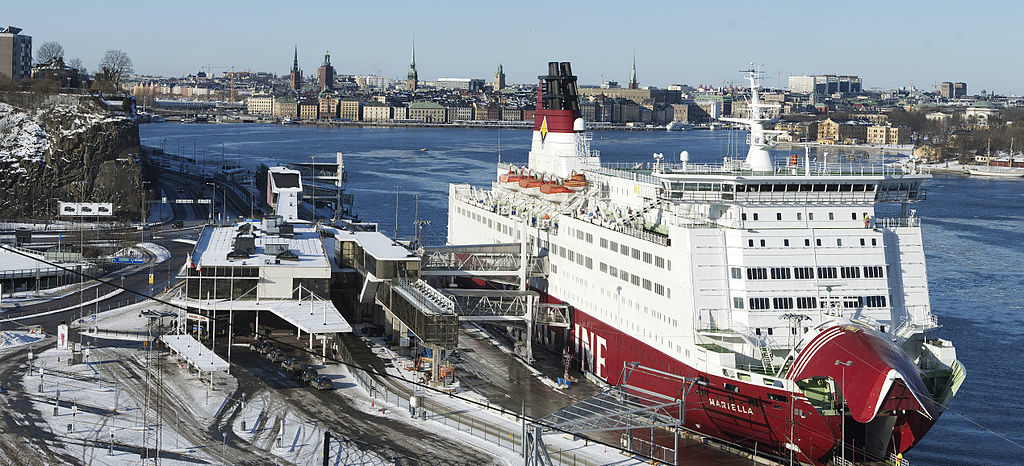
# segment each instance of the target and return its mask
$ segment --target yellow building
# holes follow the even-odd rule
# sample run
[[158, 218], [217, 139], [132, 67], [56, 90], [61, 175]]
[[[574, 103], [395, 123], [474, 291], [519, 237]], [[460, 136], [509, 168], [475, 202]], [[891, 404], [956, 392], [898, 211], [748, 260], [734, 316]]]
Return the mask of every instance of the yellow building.
[[866, 141], [868, 144], [887, 145], [893, 145], [908, 144], [910, 141], [910, 132], [909, 128], [903, 127], [897, 127], [886, 125], [874, 125], [867, 128]]
[[857, 144], [865, 142], [867, 138], [867, 131], [868, 125], [858, 122], [837, 122], [830, 118], [818, 124], [817, 142], [823, 144]]
[[305, 102], [302, 102], [298, 104], [299, 112], [299, 118], [303, 120], [317, 120], [319, 113], [319, 103], [316, 101], [309, 101]]
[[340, 101], [340, 110], [339, 115], [342, 120], [353, 121], [359, 121], [361, 117], [362, 103], [357, 98], [351, 97], [349, 98], [345, 98]]
[[274, 97], [269, 95], [255, 95], [248, 98], [246, 102], [247, 110], [248, 113], [254, 115], [274, 115]]

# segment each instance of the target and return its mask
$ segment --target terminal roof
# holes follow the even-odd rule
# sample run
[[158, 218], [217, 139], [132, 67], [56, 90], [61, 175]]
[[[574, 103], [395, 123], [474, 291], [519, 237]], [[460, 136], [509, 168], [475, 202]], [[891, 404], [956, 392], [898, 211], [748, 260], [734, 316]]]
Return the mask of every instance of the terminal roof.
[[201, 372], [226, 371], [229, 369], [229, 365], [226, 361], [215, 354], [190, 335], [163, 335], [161, 338], [171, 350], [177, 353], [191, 365]]
[[[322, 242], [314, 226], [301, 223], [292, 223], [294, 230], [293, 237], [289, 238], [276, 235], [267, 235], [257, 229], [255, 237], [255, 254], [246, 259], [240, 258], [228, 258], [227, 255], [234, 250], [234, 242], [239, 230], [233, 226], [207, 226], [202, 232], [193, 252], [192, 261], [197, 267], [220, 266], [226, 267], [234, 266], [287, 267], [329, 267], [329, 262]], [[288, 243], [288, 249], [298, 256], [298, 261], [290, 260], [276, 264], [277, 254], [266, 254], [266, 244]]]

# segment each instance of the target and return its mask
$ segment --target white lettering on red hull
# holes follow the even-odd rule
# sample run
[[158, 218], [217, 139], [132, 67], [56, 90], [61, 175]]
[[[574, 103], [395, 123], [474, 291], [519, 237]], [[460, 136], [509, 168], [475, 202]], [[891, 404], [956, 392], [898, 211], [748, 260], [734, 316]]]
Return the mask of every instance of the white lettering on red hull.
[[605, 373], [605, 355], [607, 347], [606, 339], [578, 324], [575, 324], [575, 352], [581, 358], [583, 371], [589, 370], [602, 379], [607, 380], [607, 376]]
[[749, 415], [753, 415], [754, 413], [750, 407], [735, 403], [716, 399], [714, 398], [708, 398], [708, 404], [714, 407], [739, 413]]

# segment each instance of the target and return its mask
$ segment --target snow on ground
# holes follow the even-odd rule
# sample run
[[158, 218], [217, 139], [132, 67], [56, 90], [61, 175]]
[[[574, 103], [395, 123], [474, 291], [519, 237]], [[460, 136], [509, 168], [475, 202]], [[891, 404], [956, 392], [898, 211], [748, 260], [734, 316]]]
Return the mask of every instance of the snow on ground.
[[[112, 433], [115, 443], [138, 446], [143, 444], [143, 436], [151, 448], [156, 446], [155, 436], [159, 428], [162, 450], [180, 453], [203, 461], [215, 461], [205, 452], [217, 445], [212, 439], [206, 444], [195, 444], [182, 435], [181, 427], [190, 428], [168, 419], [158, 423], [155, 402], [146, 409], [146, 393], [130, 382], [114, 378], [111, 374], [119, 363], [146, 371], [145, 353], [140, 347], [130, 348], [92, 348], [84, 364], [68, 365], [69, 352], [52, 349], [40, 353], [24, 376], [23, 385], [32, 399], [33, 412], [21, 414], [61, 437], [73, 440], [62, 444], [68, 454], [85, 459], [91, 464], [124, 464], [139, 461], [139, 453], [115, 450], [111, 456], [102, 441], [109, 441]], [[209, 424], [235, 387], [234, 379], [222, 374], [215, 378], [215, 390], [211, 392], [206, 379], [201, 380], [172, 364], [164, 364], [163, 381], [172, 400], [165, 400], [185, 410], [201, 423]], [[99, 441], [98, 445], [77, 445], [82, 439]], [[165, 464], [188, 464], [195, 463], [164, 459]]]
[[0, 350], [7, 349], [37, 342], [45, 338], [45, 334], [39, 333], [34, 333], [26, 331], [5, 331], [0, 333]]
[[[346, 397], [358, 401], [352, 405], [369, 415], [385, 417], [421, 427], [426, 423], [431, 431], [442, 432], [449, 437], [464, 442], [503, 460], [508, 464], [517, 464], [521, 461], [518, 444], [515, 451], [508, 449], [512, 442], [508, 435], [520, 436], [521, 430], [521, 420], [509, 413], [503, 413], [496, 405], [490, 406], [488, 400], [474, 392], [460, 392], [457, 398], [436, 392], [427, 392], [424, 396], [432, 410], [442, 406], [449, 418], [440, 413], [429, 413], [425, 420], [412, 418], [408, 408], [408, 400], [403, 400], [401, 405], [394, 404], [394, 393], [385, 402], [381, 393], [370, 393], [366, 387], [361, 386], [345, 365], [331, 364], [317, 370], [322, 375], [331, 376], [335, 381], [336, 392]], [[544, 436], [544, 441], [555, 464], [561, 458], [563, 464], [604, 464], [639, 465], [645, 462], [622, 454], [618, 449], [552, 434]], [[392, 367], [387, 367], [387, 373], [409, 380], [420, 380], [421, 374], [411, 369], [413, 360], [395, 354], [380, 343], [382, 338], [363, 338], [373, 342], [372, 351], [383, 359], [392, 361]], [[475, 405], [458, 398], [469, 398], [485, 403], [485, 406]], [[501, 439], [497, 439], [494, 433], [497, 429], [503, 433]], [[482, 434], [481, 424], [486, 424], [487, 434]], [[338, 384], [337, 380], [351, 382]], [[481, 435], [489, 436], [486, 441]]]
[[170, 259], [172, 254], [164, 247], [154, 243], [148, 242], [144, 243], [139, 243], [135, 246], [140, 247], [145, 249], [155, 256], [156, 258], [153, 264], [158, 264]]

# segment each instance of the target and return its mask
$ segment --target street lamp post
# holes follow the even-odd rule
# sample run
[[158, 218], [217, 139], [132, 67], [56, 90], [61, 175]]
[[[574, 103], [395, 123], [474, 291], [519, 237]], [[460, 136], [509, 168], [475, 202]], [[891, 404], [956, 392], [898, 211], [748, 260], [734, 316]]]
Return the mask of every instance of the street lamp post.
[[311, 165], [310, 170], [311, 174], [310, 179], [311, 201], [312, 216], [312, 220], [315, 225], [316, 222], [316, 216], [315, 193], [316, 186], [315, 183], [316, 176], [315, 161], [315, 155], [311, 155]]
[[145, 212], [146, 190], [145, 188], [146, 184], [150, 184], [150, 181], [141, 180], [140, 207], [140, 218], [141, 242], [145, 242], [145, 235], [146, 217]]
[[209, 222], [212, 223], [213, 221], [213, 211], [215, 207], [216, 197], [216, 187], [215, 183], [211, 182], [207, 182], [206, 185], [212, 186], [213, 194], [210, 201], [209, 210]]
[[844, 464], [846, 463], [845, 456], [845, 413], [846, 409], [845, 386], [845, 369], [852, 365], [852, 361], [845, 361], [836, 360], [834, 365], [841, 366], [842, 375], [841, 390], [842, 397], [841, 426], [841, 458]]

